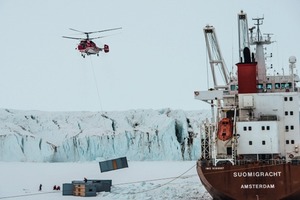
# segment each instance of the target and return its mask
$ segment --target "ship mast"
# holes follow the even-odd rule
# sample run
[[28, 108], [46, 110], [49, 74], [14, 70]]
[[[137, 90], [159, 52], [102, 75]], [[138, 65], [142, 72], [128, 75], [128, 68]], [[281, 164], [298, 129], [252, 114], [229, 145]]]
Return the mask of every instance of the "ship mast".
[[[256, 25], [256, 27], [255, 26], [249, 29], [250, 31], [250, 44], [256, 46], [256, 50], [255, 59], [257, 63], [258, 77], [258, 82], [262, 83], [265, 82], [266, 82], [266, 69], [265, 60], [264, 49], [264, 45], [268, 45], [272, 43], [271, 40], [270, 35], [269, 33], [267, 37], [263, 37], [260, 30], [260, 25], [264, 24], [263, 23], [264, 18], [251, 18], [257, 22], [253, 25]], [[255, 28], [257, 29], [256, 34], [255, 36], [253, 32], [253, 31]]]

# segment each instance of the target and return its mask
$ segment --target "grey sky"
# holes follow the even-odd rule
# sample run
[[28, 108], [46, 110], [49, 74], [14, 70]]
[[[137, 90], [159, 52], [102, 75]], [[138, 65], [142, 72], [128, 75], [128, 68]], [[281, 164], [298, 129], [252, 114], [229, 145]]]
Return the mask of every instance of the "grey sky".
[[[205, 104], [193, 99], [193, 90], [207, 90], [207, 63], [203, 27], [208, 24], [215, 26], [223, 57], [229, 70], [238, 61], [237, 42], [237, 14], [242, 8], [248, 15], [248, 25], [253, 26], [252, 18], [265, 16], [264, 25], [261, 30], [266, 33], [273, 33], [273, 39], [277, 41], [268, 48], [268, 54], [272, 52], [274, 56], [271, 61], [277, 71], [282, 71], [282, 67], [288, 68], [288, 57], [294, 54], [300, 61], [300, 21], [300, 0], [264, 0], [230, 0], [226, 1], [214, 0], [209, 1], [197, 0], [184, 1], [180, 0], [148, 0], [144, 1], [132, 0], [123, 1], [119, 0], [110, 1], [96, 0], [85, 1], [81, 0], [50, 1], [30, 0], [1, 0], [0, 8], [1, 37], [0, 60], [0, 108], [6, 108], [28, 110], [59, 111], [104, 111], [138, 109], [155, 109], [166, 108], [190, 110], [196, 110], [206, 108]], [[111, 28], [122, 27], [124, 29], [101, 35], [113, 35], [96, 41], [97, 45], [109, 44], [111, 53], [87, 57], [83, 59], [75, 49], [78, 41], [74, 40], [62, 39], [63, 35], [78, 37], [78, 33], [70, 31], [69, 27], [84, 31], [93, 31]]]

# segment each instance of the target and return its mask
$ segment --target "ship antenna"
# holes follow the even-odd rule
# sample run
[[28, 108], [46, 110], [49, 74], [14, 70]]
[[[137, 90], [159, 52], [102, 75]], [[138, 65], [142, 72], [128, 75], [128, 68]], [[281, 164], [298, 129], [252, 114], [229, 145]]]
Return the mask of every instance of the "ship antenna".
[[264, 24], [263, 23], [264, 17], [260, 18], [252, 18], [252, 20], [256, 20], [258, 22], [253, 25], [256, 25], [257, 29], [257, 40], [258, 42], [261, 41], [262, 35], [261, 37], [260, 29], [260, 25]]

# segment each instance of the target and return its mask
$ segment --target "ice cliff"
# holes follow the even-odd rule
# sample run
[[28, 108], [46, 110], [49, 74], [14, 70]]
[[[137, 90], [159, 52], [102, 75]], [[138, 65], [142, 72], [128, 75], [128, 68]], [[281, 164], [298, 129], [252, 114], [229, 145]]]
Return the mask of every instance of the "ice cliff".
[[188, 111], [164, 109], [158, 110], [134, 110], [115, 112], [57, 112], [25, 111], [5, 109], [0, 109], [0, 161], [20, 161], [43, 162], [86, 161], [109, 159], [125, 156], [130, 160], [195, 160], [199, 158], [200, 152], [200, 122], [209, 116], [208, 111]]

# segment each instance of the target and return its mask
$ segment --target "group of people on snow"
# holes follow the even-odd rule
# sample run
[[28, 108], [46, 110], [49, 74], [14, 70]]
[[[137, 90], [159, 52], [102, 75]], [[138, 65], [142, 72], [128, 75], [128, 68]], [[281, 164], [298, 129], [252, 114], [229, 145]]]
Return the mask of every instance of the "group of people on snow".
[[[53, 190], [60, 190], [60, 186], [58, 186], [54, 185], [53, 188]], [[42, 184], [40, 184], [39, 187], [39, 191], [42, 191]]]

